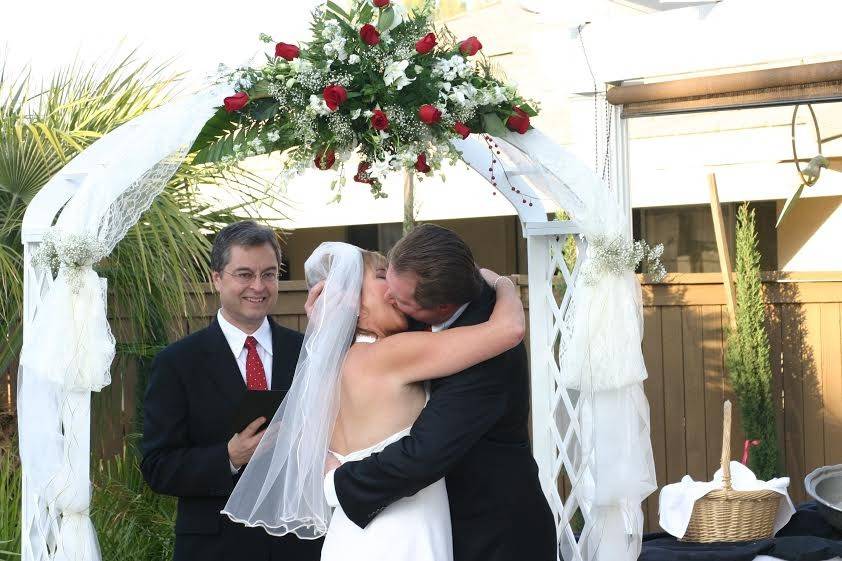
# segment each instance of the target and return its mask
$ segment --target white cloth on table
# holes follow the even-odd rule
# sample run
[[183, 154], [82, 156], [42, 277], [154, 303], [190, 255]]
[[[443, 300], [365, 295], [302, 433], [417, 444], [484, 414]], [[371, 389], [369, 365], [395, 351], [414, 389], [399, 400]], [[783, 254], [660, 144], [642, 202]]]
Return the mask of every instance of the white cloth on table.
[[[667, 485], [661, 490], [659, 500], [659, 523], [665, 531], [680, 539], [685, 535], [695, 502], [709, 492], [722, 489], [722, 469], [715, 473], [712, 482], [696, 482], [686, 474], [679, 483]], [[733, 490], [748, 491], [769, 489], [781, 494], [781, 500], [774, 526], [775, 534], [787, 523], [796, 510], [787, 492], [789, 481], [787, 477], [777, 478], [767, 481], [758, 480], [752, 471], [741, 463], [732, 461], [730, 465]]]

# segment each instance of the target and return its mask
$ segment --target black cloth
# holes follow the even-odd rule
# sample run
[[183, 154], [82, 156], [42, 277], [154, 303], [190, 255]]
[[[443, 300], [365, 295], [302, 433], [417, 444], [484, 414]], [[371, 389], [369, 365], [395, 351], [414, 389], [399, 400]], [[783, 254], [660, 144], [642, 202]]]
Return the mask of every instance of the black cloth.
[[666, 534], [651, 534], [644, 537], [642, 552], [638, 561], [750, 561], [759, 555], [766, 555], [790, 561], [824, 561], [842, 555], [842, 535], [825, 521], [817, 510], [815, 503], [806, 503], [799, 506], [796, 512], [784, 528], [780, 530], [774, 538], [746, 543], [727, 544], [723, 543], [709, 544], [699, 544], [679, 542], [673, 537]]
[[[227, 451], [232, 416], [246, 388], [235, 358], [216, 320], [211, 325], [167, 347], [155, 358], [145, 398], [141, 470], [148, 485], [156, 492], [178, 497], [174, 561], [225, 561], [229, 560], [318, 561], [322, 540], [300, 540], [293, 536], [273, 537], [260, 528], [250, 528], [234, 523], [220, 513], [239, 476], [232, 475]], [[277, 325], [269, 318], [273, 343], [272, 390], [289, 390], [303, 339], [302, 334]]]
[[[334, 481], [338, 499], [348, 517], [360, 527], [364, 527], [389, 504], [412, 495], [446, 475], [452, 522], [455, 561], [555, 561], [557, 547], [554, 520], [540, 486], [537, 466], [532, 456], [528, 429], [530, 392], [526, 350], [522, 343], [513, 349], [452, 376], [432, 381], [431, 398], [412, 428], [411, 434], [364, 460], [345, 464], [335, 472]], [[485, 284], [481, 296], [468, 306], [452, 327], [477, 324], [487, 320], [493, 309], [496, 294]]]

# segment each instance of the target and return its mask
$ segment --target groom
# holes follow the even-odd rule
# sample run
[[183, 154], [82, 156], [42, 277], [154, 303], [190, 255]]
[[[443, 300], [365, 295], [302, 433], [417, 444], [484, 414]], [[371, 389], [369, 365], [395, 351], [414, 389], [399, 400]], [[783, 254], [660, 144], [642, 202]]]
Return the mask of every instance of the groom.
[[[503, 354], [454, 375], [432, 381], [431, 398], [413, 426], [411, 434], [366, 459], [345, 464], [325, 475], [325, 493], [333, 507], [340, 503], [348, 517], [363, 529], [391, 503], [409, 496], [445, 476], [451, 512], [455, 561], [557, 561], [557, 546], [554, 519], [540, 486], [537, 466], [531, 454], [528, 428], [530, 391], [526, 348], [523, 343]], [[452, 231], [430, 224], [419, 226], [398, 242], [389, 255], [387, 299], [418, 322], [431, 325], [433, 331], [485, 322], [491, 314], [496, 294], [481, 278], [468, 245]]]

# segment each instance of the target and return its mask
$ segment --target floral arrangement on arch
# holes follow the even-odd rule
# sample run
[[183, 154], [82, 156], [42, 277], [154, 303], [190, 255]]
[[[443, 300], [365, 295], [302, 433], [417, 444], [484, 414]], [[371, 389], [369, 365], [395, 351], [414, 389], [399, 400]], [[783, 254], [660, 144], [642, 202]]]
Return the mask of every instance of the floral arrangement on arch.
[[508, 129], [523, 134], [530, 128], [530, 117], [536, 116], [536, 105], [521, 97], [515, 88], [496, 78], [481, 51], [483, 47], [477, 36], [457, 40], [445, 28], [437, 29], [433, 25], [434, 3], [430, 0], [411, 13], [389, 0], [355, 0], [349, 12], [330, 1], [313, 13], [311, 42], [300, 46], [277, 41], [263, 33], [260, 40], [275, 45], [262, 68], [241, 68], [228, 74], [238, 93], [224, 99], [224, 106], [206, 125], [194, 146], [194, 162], [232, 162], [255, 155], [282, 151], [288, 177], [311, 167], [340, 171], [337, 182], [344, 185], [342, 169], [356, 150], [361, 156], [353, 180], [369, 185], [374, 197], [385, 197], [381, 183], [390, 172], [408, 169], [421, 178], [440, 169], [444, 160], [455, 162], [460, 157], [449, 141], [478, 132], [501, 136]]

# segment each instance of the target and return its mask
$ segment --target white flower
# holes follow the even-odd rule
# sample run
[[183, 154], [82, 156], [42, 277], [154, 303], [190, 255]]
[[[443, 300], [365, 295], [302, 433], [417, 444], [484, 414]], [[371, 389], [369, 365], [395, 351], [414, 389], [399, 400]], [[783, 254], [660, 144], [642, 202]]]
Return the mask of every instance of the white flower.
[[450, 82], [442, 82], [438, 84], [438, 87], [442, 90], [446, 92], [450, 92], [452, 85]]
[[478, 105], [494, 105], [505, 102], [510, 99], [509, 94], [506, 89], [496, 84], [494, 87], [478, 91], [475, 100]]
[[305, 59], [299, 57], [299, 58], [294, 59], [288, 63], [289, 68], [296, 74], [307, 73], [311, 72], [313, 68], [312, 63]]
[[400, 90], [414, 80], [406, 76], [405, 71], [409, 64], [409, 61], [404, 60], [402, 61], [394, 61], [387, 64], [384, 73], [384, 81], [387, 86], [394, 84], [397, 90]]
[[456, 54], [447, 59], [443, 58], [439, 58], [434, 61], [432, 73], [433, 76], [441, 76], [445, 82], [451, 82], [458, 77], [465, 78], [472, 74], [473, 70], [470, 64], [461, 56]]
[[351, 120], [354, 120], [358, 118], [361, 114], [362, 110], [358, 108], [352, 111], [351, 110], [350, 116]]
[[387, 158], [384, 160], [375, 160], [371, 165], [368, 171], [370, 177], [383, 181], [392, 169], [390, 162], [391, 162], [391, 158], [389, 154], [386, 154]]
[[418, 64], [414, 65], [414, 70], [416, 74], [420, 74], [423, 71], [423, 67], [420, 65], [416, 65]]
[[328, 40], [333, 39], [336, 35], [341, 35], [341, 28], [339, 22], [335, 20], [331, 19], [327, 19], [324, 21], [324, 25], [322, 33], [322, 37]]
[[289, 78], [286, 82], [286, 86], [287, 88], [291, 88], [295, 83], [295, 78]]
[[477, 93], [477, 89], [469, 83], [465, 83], [453, 87], [452, 93], [450, 93], [449, 98], [458, 104], [463, 106], [468, 105], [474, 105], [474, 99]]
[[355, 64], [359, 63], [360, 59], [360, 57], [359, 56], [355, 54], [351, 54], [348, 60], [349, 64]]
[[273, 143], [278, 141], [280, 137], [280, 135], [277, 131], [273, 130], [267, 133], [267, 138], [270, 142], [274, 142]]
[[331, 112], [324, 99], [314, 94], [310, 94], [309, 103], [308, 109], [312, 110], [316, 115], [323, 116], [329, 115]]
[[253, 84], [251, 80], [245, 76], [242, 76], [238, 79], [237, 84], [238, 88], [243, 90], [247, 90], [251, 88]]
[[364, 117], [369, 118], [372, 116], [373, 116], [373, 112], [371, 110], [367, 110], [363, 113]]
[[325, 55], [344, 62], [348, 58], [348, 54], [345, 50], [345, 46], [346, 42], [345, 38], [340, 35], [336, 35], [329, 43], [325, 44], [324, 49]]

